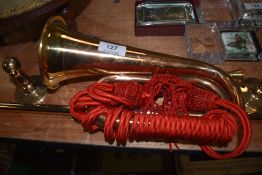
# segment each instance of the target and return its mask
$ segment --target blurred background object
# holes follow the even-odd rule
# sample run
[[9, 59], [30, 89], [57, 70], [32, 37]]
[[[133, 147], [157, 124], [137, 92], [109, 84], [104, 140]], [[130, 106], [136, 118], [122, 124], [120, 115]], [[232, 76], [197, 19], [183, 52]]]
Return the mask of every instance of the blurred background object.
[[0, 3], [0, 46], [22, 43], [28, 41], [35, 41], [38, 39], [42, 29], [47, 19], [51, 16], [55, 15], [59, 15], [63, 16], [68, 24], [71, 28], [75, 28], [75, 19], [83, 10], [87, 6], [90, 1], [88, 0], [15, 0], [11, 1], [7, 0], [1, 0]]

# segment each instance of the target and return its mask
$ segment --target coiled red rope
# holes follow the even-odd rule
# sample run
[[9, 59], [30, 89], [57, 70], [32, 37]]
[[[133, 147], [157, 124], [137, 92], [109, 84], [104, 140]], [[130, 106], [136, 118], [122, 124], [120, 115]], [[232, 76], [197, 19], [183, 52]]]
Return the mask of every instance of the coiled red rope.
[[[86, 89], [76, 94], [72, 99], [70, 103], [70, 112], [75, 119], [81, 122], [84, 129], [90, 132], [95, 132], [101, 129], [97, 123], [98, 118], [102, 116], [106, 118], [103, 129], [105, 138], [110, 144], [115, 141], [120, 145], [124, 145], [129, 141], [145, 141], [149, 140], [156, 141], [163, 141], [171, 143], [178, 142], [195, 144], [200, 145], [202, 150], [210, 156], [217, 159], [224, 159], [236, 157], [246, 150], [250, 142], [251, 136], [251, 129], [250, 122], [246, 113], [237, 105], [231, 102], [221, 99], [214, 93], [197, 87], [193, 84], [170, 74], [160, 74], [155, 76], [143, 85], [133, 82], [117, 82], [112, 84], [106, 83], [96, 83], [92, 84]], [[221, 154], [213, 150], [212, 146], [224, 146], [230, 142], [238, 132], [238, 122], [242, 128], [242, 137], [237, 147], [231, 152], [225, 154]], [[202, 117], [190, 116], [190, 112], [200, 112], [205, 113]], [[158, 103], [158, 99], [164, 100]]]

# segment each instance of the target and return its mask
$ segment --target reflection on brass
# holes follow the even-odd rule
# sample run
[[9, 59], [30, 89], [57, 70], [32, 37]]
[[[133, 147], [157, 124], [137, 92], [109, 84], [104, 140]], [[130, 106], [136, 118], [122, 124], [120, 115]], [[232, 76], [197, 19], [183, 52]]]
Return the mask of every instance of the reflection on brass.
[[0, 5], [0, 19], [3, 18], [11, 17], [12, 16], [27, 12], [31, 10], [36, 9], [42, 6], [51, 1], [52, 0], [1, 0]]
[[3, 61], [2, 66], [5, 72], [6, 72], [11, 76], [13, 80], [16, 85], [15, 97], [16, 101], [20, 102], [21, 103], [28, 103], [30, 104], [38, 102], [43, 99], [45, 95], [47, 90], [45, 86], [43, 86], [41, 80], [37, 77], [31, 77], [27, 76], [24, 72], [20, 71], [21, 64], [20, 63], [18, 59], [14, 57], [5, 57]]
[[157, 71], [159, 73], [164, 73], [168, 72], [184, 77], [189, 77], [193, 80], [197, 79], [204, 85], [210, 83], [214, 85], [214, 87], [219, 87], [217, 94], [225, 94], [226, 98], [242, 106], [244, 106], [240, 90], [236, 85], [233, 79], [226, 73], [222, 70], [212, 65], [202, 62], [181, 57], [163, 54], [131, 47], [127, 46], [125, 56], [115, 55], [98, 51], [99, 44], [101, 40], [95, 37], [89, 36], [71, 31], [67, 27], [65, 21], [60, 17], [57, 16], [50, 19], [44, 27], [41, 38], [39, 48], [39, 61], [41, 73], [45, 84], [48, 88], [53, 89], [60, 87], [60, 82], [73, 78], [90, 76], [93, 77], [109, 75], [151, 75]]

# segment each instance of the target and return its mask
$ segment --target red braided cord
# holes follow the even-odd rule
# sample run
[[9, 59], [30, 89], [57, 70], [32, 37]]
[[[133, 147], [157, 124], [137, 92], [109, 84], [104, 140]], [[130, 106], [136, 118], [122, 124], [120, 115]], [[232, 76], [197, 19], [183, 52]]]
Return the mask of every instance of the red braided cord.
[[[84, 128], [90, 132], [96, 132], [99, 128], [96, 123], [97, 117], [102, 115], [106, 117], [106, 121], [104, 125], [104, 133], [106, 141], [112, 143], [116, 140], [117, 144], [125, 145], [127, 140], [132, 141], [146, 140], [154, 138], [156, 140], [160, 139], [167, 142], [172, 142], [181, 140], [196, 144], [201, 145], [202, 150], [212, 157], [219, 159], [235, 157], [243, 152], [249, 144], [251, 136], [251, 127], [246, 113], [236, 105], [225, 100], [221, 100], [214, 94], [205, 90], [194, 87], [191, 83], [186, 82], [172, 75], [159, 75], [154, 78], [143, 86], [136, 83], [116, 83], [112, 84], [102, 83], [96, 83], [89, 86], [87, 90], [79, 92], [72, 100], [70, 104], [70, 109], [71, 113], [77, 120], [81, 121]], [[223, 155], [216, 152], [209, 145], [224, 145], [231, 141], [237, 131], [237, 126], [235, 117], [239, 118], [243, 131], [243, 137], [238, 146], [233, 152]], [[202, 117], [188, 117], [188, 111], [197, 111], [210, 111]], [[163, 96], [164, 100], [162, 104], [157, 104], [155, 101], [158, 96]], [[142, 113], [136, 113], [131, 110], [142, 106]], [[232, 110], [234, 117], [224, 109]], [[151, 114], [146, 114], [149, 109]], [[116, 119], [120, 121], [116, 125]], [[130, 120], [134, 122], [130, 126]], [[118, 107], [123, 104], [125, 107]]]
[[229, 110], [235, 113], [238, 117], [240, 121], [242, 128], [242, 138], [237, 148], [236, 148], [231, 152], [227, 154], [221, 155], [223, 154], [219, 154], [212, 149], [211, 147], [207, 146], [203, 146], [201, 147], [204, 152], [213, 157], [217, 159], [224, 159], [231, 158], [235, 157], [239, 155], [244, 151], [245, 151], [250, 143], [251, 137], [251, 133], [252, 133], [251, 129], [251, 125], [247, 115], [246, 112], [245, 112], [235, 104], [232, 103], [225, 100], [220, 100], [216, 102], [217, 105]]

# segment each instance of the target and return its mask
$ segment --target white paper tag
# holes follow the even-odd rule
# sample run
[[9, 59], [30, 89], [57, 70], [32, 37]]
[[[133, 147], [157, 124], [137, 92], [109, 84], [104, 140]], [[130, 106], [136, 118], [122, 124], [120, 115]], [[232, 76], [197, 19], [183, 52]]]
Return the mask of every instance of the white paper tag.
[[101, 41], [99, 43], [98, 51], [111, 54], [121, 56], [125, 56], [126, 54], [126, 46], [123, 46], [115, 44], [105, 42]]
[[244, 3], [244, 5], [245, 9], [249, 10], [253, 10], [262, 9], [262, 3]]

